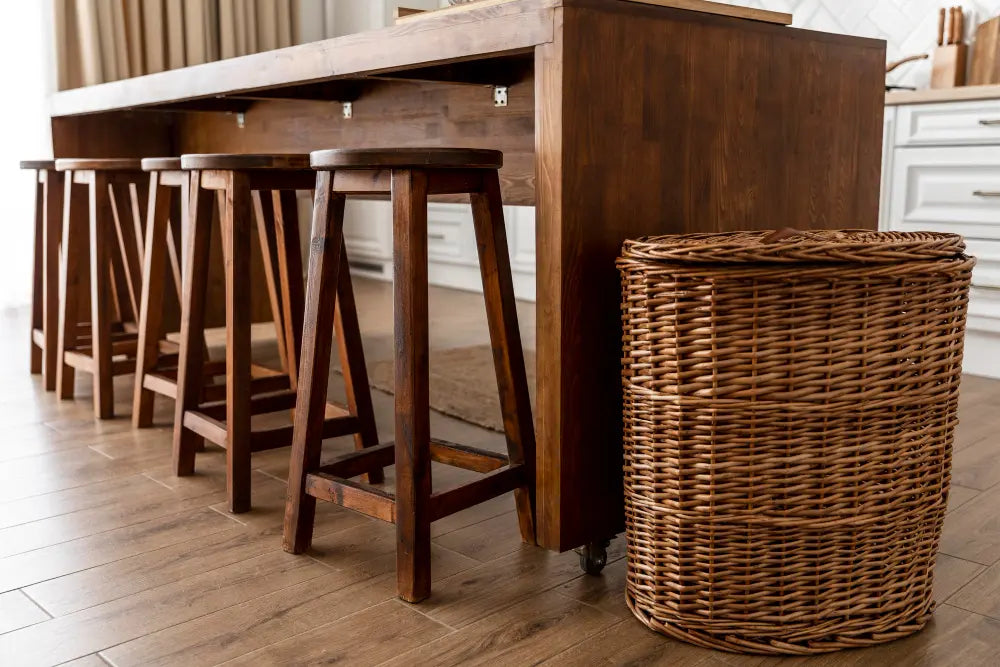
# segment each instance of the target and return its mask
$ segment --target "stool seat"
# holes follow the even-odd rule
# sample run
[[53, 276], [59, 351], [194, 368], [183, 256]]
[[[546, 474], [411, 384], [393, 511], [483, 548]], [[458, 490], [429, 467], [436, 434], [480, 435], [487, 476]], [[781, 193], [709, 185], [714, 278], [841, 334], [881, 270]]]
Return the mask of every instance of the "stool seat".
[[309, 154], [184, 154], [181, 159], [181, 165], [183, 169], [196, 170], [301, 170], [310, 168]]
[[141, 159], [135, 158], [63, 158], [55, 160], [55, 168], [59, 171], [141, 171]]
[[322, 169], [416, 168], [429, 167], [440, 169], [500, 169], [503, 164], [503, 153], [495, 150], [460, 148], [422, 148], [369, 149], [336, 149], [315, 151], [310, 154], [310, 163], [313, 168]]
[[29, 170], [50, 170], [55, 169], [55, 160], [26, 160], [24, 161], [20, 161], [20, 169]]
[[153, 157], [149, 158], [145, 158], [141, 160], [141, 167], [143, 171], [151, 172], [152, 171], [178, 171], [182, 169], [180, 157]]

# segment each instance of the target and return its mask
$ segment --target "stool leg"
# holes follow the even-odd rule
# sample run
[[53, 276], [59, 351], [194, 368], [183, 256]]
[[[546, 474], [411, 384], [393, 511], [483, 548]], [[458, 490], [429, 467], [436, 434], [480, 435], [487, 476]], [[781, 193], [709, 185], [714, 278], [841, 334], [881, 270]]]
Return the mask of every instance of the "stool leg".
[[252, 200], [258, 232], [258, 237], [262, 256], [265, 279], [276, 335], [276, 340], [282, 372], [292, 373], [288, 359], [285, 331], [282, 315], [282, 305], [279, 292], [279, 279], [276, 274], [279, 254], [274, 210], [269, 192], [252, 191]]
[[130, 186], [121, 182], [111, 185], [113, 208], [113, 227], [123, 270], [125, 293], [128, 307], [134, 322], [139, 320], [141, 290], [141, 234], [137, 234], [133, 221], [134, 214], [133, 205], [134, 201], [130, 191]]
[[113, 389], [109, 285], [110, 277], [108, 269], [111, 263], [109, 247], [109, 226], [112, 221], [112, 201], [110, 197], [107, 178], [102, 172], [94, 172], [89, 193], [91, 271], [91, 283], [93, 386], [95, 416], [99, 419], [113, 418]]
[[298, 378], [298, 365], [301, 353], [302, 341], [302, 326], [304, 310], [304, 288], [297, 205], [297, 199], [294, 191], [273, 191], [273, 198], [277, 256], [278, 282], [280, 289], [280, 301], [282, 309], [283, 338], [291, 387], [296, 389]]
[[76, 347], [81, 312], [80, 303], [84, 294], [83, 288], [87, 283], [86, 271], [87, 261], [87, 228], [86, 217], [88, 213], [87, 192], [82, 186], [74, 186], [72, 172], [66, 172], [64, 178], [64, 191], [62, 249], [60, 261], [59, 312], [57, 359], [57, 383], [58, 394], [61, 399], [70, 399], [74, 396], [75, 369], [65, 362], [65, 352]]
[[429, 500], [432, 487], [430, 457], [428, 339], [427, 188], [427, 178], [425, 172], [402, 170], [393, 172], [392, 187], [394, 242], [395, 422], [396, 507], [397, 544], [397, 588], [400, 598], [410, 602], [418, 602], [428, 597], [430, 590], [430, 527]]
[[198, 435], [183, 426], [185, 412], [198, 406], [201, 391], [205, 349], [204, 341], [205, 305], [207, 289], [210, 245], [212, 230], [212, 213], [215, 197], [213, 192], [201, 189], [201, 172], [191, 172], [190, 177], [187, 229], [184, 235], [185, 247], [182, 264], [182, 296], [179, 356], [173, 437], [173, 464], [175, 474], [179, 476], [191, 475], [194, 471], [195, 455], [201, 441]]
[[45, 296], [44, 291], [44, 260], [45, 248], [44, 244], [45, 208], [45, 202], [44, 184], [39, 181], [39, 175], [44, 172], [34, 171], [35, 181], [35, 217], [31, 309], [31, 315], [29, 343], [30, 347], [30, 374], [40, 374], [43, 370], [43, 349], [35, 342], [34, 330], [44, 330], [44, 322], [43, 305]]
[[317, 173], [302, 342], [301, 362], [295, 412], [283, 536], [283, 549], [293, 553], [301, 553], [309, 548], [312, 538], [316, 499], [305, 493], [306, 474], [319, 467], [326, 407], [328, 376], [332, 343], [335, 299], [343, 239], [344, 196], [332, 193], [333, 173], [321, 170]]
[[[367, 372], [349, 265], [347, 261], [346, 246], [341, 251], [339, 278], [337, 284], [335, 330], [345, 387], [348, 408], [359, 420], [359, 430], [354, 436], [356, 450], [378, 445], [378, 435]], [[374, 468], [366, 474], [366, 482], [378, 485], [385, 480], [382, 468]]]
[[57, 384], [59, 313], [59, 251], [61, 232], [64, 190], [62, 173], [49, 170], [44, 185], [45, 205], [43, 239], [44, 256], [43, 261], [43, 295], [42, 299], [44, 352], [43, 371], [43, 383], [46, 391], [55, 391]]
[[484, 175], [484, 191], [471, 194], [471, 199], [489, 327], [509, 458], [511, 465], [524, 466], [524, 484], [514, 492], [522, 541], [534, 545], [535, 441], [524, 359], [519, 330], [498, 176], [496, 172], [490, 171]]
[[132, 420], [134, 428], [149, 428], [152, 424], [155, 393], [144, 387], [145, 376], [156, 367], [160, 340], [162, 336], [162, 322], [166, 273], [167, 238], [172, 235], [168, 228], [171, 200], [171, 188], [161, 185], [159, 172], [151, 172], [143, 260], [138, 339]]
[[247, 175], [237, 172], [231, 172], [226, 193], [227, 203], [223, 224], [226, 294], [227, 366], [226, 396], [227, 416], [227, 484], [230, 512], [237, 513], [249, 511], [251, 504], [251, 390], [251, 302], [249, 286], [251, 275], [251, 194]]
[[167, 239], [167, 247], [171, 273], [178, 304], [180, 303], [182, 296], [182, 251], [185, 235], [182, 230], [185, 224], [185, 213], [189, 202], [188, 187], [185, 185], [180, 188], [181, 196], [171, 197], [171, 203]]

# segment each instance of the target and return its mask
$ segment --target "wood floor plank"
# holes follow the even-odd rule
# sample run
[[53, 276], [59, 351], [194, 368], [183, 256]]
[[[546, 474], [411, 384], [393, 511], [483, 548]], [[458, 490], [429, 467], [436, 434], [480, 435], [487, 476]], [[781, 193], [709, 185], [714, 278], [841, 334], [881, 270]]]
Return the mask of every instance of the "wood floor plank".
[[416, 664], [433, 664], [438, 666], [499, 664], [516, 665], [535, 664], [560, 653], [576, 644], [581, 638], [593, 635], [618, 623], [618, 618], [550, 591], [538, 594], [462, 628], [442, 638], [405, 653], [385, 663], [387, 665], [408, 666]]
[[649, 630], [630, 614], [629, 618], [590, 636], [578, 635], [579, 643], [541, 663], [547, 667], [576, 667], [582, 665], [669, 665], [702, 667], [706, 659], [717, 656], [716, 652], [665, 638]]
[[[539, 593], [559, 586], [579, 576], [580, 572], [577, 555], [573, 553], [554, 554], [535, 549], [516, 552], [466, 571], [435, 584], [430, 598], [421, 604], [421, 611], [450, 627], [460, 628]], [[620, 557], [620, 553], [612, 552], [612, 558]]]
[[467, 509], [434, 522], [430, 527], [433, 539], [506, 513], [515, 511], [513, 493], [508, 493]]
[[47, 620], [51, 617], [32, 600], [19, 589], [0, 594], [0, 635]]
[[947, 512], [950, 513], [958, 509], [977, 496], [980, 492], [979, 490], [968, 488], [953, 483], [950, 488], [948, 501]]
[[375, 606], [338, 621], [324, 625], [245, 655], [225, 663], [226, 667], [310, 667], [314, 665], [342, 664], [359, 666], [378, 665], [402, 653], [443, 636], [451, 630], [419, 613], [398, 600], [392, 600]]
[[273, 592], [323, 577], [329, 573], [329, 569], [313, 561], [277, 551], [190, 577], [186, 579], [48, 621], [0, 636], [0, 655], [16, 656], [15, 664], [32, 665], [52, 665], [87, 655]]
[[0, 561], [0, 592], [23, 587], [178, 543], [230, 529], [234, 522], [207, 507], [155, 519], [139, 524], [9, 557]]
[[5, 429], [3, 443], [0, 443], [0, 464], [24, 458], [46, 454], [86, 446], [91, 443], [81, 442], [75, 438], [64, 436], [45, 425], [41, 423], [32, 423]]
[[74, 448], [66, 450], [20, 459], [14, 464], [0, 466], [0, 503], [49, 493], [141, 472], [143, 467], [127, 461], [114, 461], [89, 448]]
[[983, 568], [978, 575], [972, 578], [948, 599], [948, 604], [972, 612], [1000, 620], [1000, 562], [987, 568]]
[[109, 664], [102, 659], [98, 655], [94, 654], [63, 663], [58, 667], [109, 667]]
[[1000, 507], [1000, 485], [981, 493], [958, 509], [948, 515], [944, 525], [940, 547], [940, 552], [953, 556], [989, 566], [1000, 559], [1000, 523], [998, 511]]
[[217, 492], [204, 496], [189, 498], [180, 498], [167, 489], [145, 477], [138, 475], [128, 478], [136, 483], [124, 487], [119, 498], [120, 502], [102, 505], [67, 514], [63, 514], [18, 525], [0, 530], [0, 558], [13, 555], [152, 520], [161, 517], [198, 508], [224, 498], [224, 494]]
[[982, 565], [939, 553], [934, 573], [934, 599], [938, 603], [950, 602], [955, 593], [974, 580], [987, 569]]
[[[233, 521], [231, 529], [150, 551], [30, 586], [25, 590], [53, 615], [60, 616], [186, 578], [207, 571], [256, 557], [280, 549], [280, 513], [276, 523], [273, 518], [266, 521], [251, 520], [249, 525]], [[321, 536], [364, 524], [369, 520], [355, 513], [330, 505], [317, 514], [316, 534]], [[268, 503], [273, 498], [275, 487], [283, 486], [261, 475], [254, 478], [254, 510], [239, 517], [274, 513]]]
[[145, 487], [150, 480], [140, 473], [62, 490], [47, 494], [25, 498], [0, 504], [0, 528], [6, 528], [108, 505], [120, 503], [128, 504], [135, 490]]
[[985, 438], [959, 450], [954, 453], [952, 479], [954, 484], [981, 491], [1000, 483], [1000, 438], [994, 437]]
[[514, 512], [509, 512], [448, 533], [434, 539], [435, 543], [482, 562], [486, 562], [504, 556], [522, 548], [529, 548], [521, 542], [517, 516]]
[[583, 574], [555, 589], [560, 593], [623, 619], [632, 619], [633, 617], [625, 602], [625, 586], [627, 571], [626, 559], [620, 558], [615, 561], [607, 564], [599, 576]]
[[173, 664], [179, 667], [194, 667], [215, 665], [332, 622], [391, 599], [395, 594], [395, 577], [391, 575], [362, 581], [356, 581], [352, 575], [327, 570], [330, 574], [190, 621], [173, 626], [103, 651], [102, 656], [117, 667], [165, 667]]

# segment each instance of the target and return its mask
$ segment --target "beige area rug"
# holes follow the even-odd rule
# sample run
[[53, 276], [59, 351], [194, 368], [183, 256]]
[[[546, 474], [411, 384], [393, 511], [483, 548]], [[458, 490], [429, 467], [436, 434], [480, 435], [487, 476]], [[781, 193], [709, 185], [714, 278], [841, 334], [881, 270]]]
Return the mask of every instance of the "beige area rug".
[[[430, 377], [430, 404], [432, 409], [450, 416], [499, 432], [503, 432], [503, 424], [497, 390], [491, 347], [487, 345], [437, 350], [432, 350], [429, 357]], [[393, 360], [375, 362], [371, 370], [371, 387], [393, 394], [394, 376]], [[532, 350], [525, 350], [525, 359], [529, 388], [534, 406], [535, 372], [535, 356]]]

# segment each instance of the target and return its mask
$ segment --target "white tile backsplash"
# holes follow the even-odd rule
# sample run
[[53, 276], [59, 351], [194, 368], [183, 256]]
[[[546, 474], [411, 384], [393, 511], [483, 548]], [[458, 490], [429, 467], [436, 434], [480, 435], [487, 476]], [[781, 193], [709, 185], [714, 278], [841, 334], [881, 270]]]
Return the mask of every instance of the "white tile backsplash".
[[[787, 12], [793, 14], [795, 27], [884, 39], [887, 43], [887, 57], [890, 62], [911, 54], [928, 53], [934, 48], [937, 35], [937, 12], [941, 6], [961, 5], [966, 11], [966, 42], [971, 43], [975, 28], [979, 23], [1000, 14], [1000, 0], [968, 0], [946, 4], [933, 0], [721, 0], [733, 4]], [[928, 85], [931, 67], [928, 60], [903, 65], [889, 76], [889, 83], [923, 87]]]

